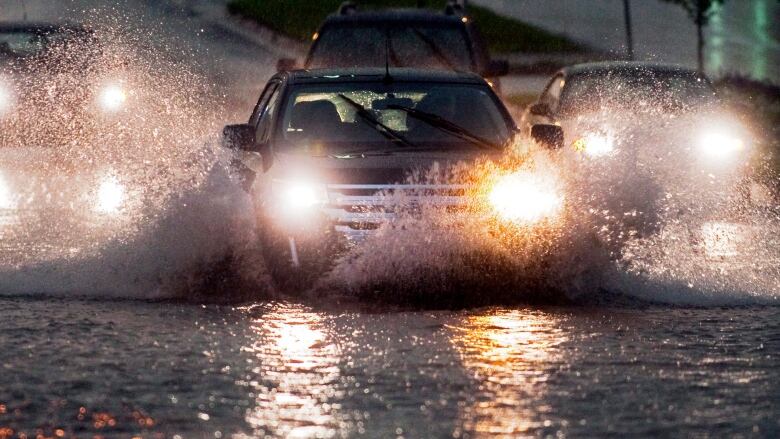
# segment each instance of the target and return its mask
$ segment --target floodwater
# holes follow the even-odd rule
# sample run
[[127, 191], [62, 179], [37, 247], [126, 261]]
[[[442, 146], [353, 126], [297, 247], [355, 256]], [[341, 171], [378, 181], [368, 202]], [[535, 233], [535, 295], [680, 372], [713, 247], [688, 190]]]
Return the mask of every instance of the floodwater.
[[[146, 92], [131, 96], [146, 105], [127, 125], [136, 127], [122, 142], [99, 144], [98, 152], [123, 151], [119, 157], [96, 155], [112, 166], [39, 187], [28, 181], [30, 173], [59, 174], [24, 155], [12, 162], [0, 154], [4, 191], [28, 191], [25, 196], [0, 201], [43, 200], [58, 209], [29, 210], [30, 219], [3, 204], [0, 213], [0, 437], [335, 437], [712, 436], [777, 437], [780, 433], [780, 257], [780, 224], [774, 210], [728, 209], [733, 187], [714, 171], [692, 181], [679, 155], [653, 150], [659, 187], [616, 161], [586, 162], [577, 157], [552, 164], [537, 156], [537, 167], [554, 179], [568, 174], [567, 217], [549, 236], [520, 233], [507, 240], [474, 224], [440, 230], [414, 228], [401, 236], [387, 229], [312, 291], [281, 298], [272, 294], [252, 240], [251, 206], [245, 193], [224, 172], [225, 157], [209, 136], [223, 124], [246, 116], [269, 71], [273, 53], [222, 27], [201, 8], [206, 1], [159, 2], [127, 0], [110, 9], [116, 22], [168, 49], [163, 60], [130, 50], [138, 39], [114, 46], [138, 65], [126, 74]], [[365, 300], [390, 279], [398, 297], [461, 297], [482, 298], [499, 288], [503, 298], [522, 298], [530, 285], [551, 291], [542, 304], [422, 311], [396, 299]], [[30, 19], [95, 18], [95, 12], [81, 10], [102, 2], [25, 2]], [[663, 232], [636, 237], [636, 205], [661, 198]], [[630, 237], [623, 260], [607, 257], [615, 241], [623, 244]], [[443, 268], [450, 286], [466, 280], [470, 287], [441, 291]], [[108, 203], [80, 206], [90, 196], [99, 198], [107, 186]], [[635, 138], [652, 139], [653, 126], [641, 124]], [[119, 198], [130, 203], [113, 216], [105, 212]], [[241, 305], [219, 299], [240, 289]], [[489, 283], [495, 273], [514, 273], [507, 282]], [[603, 204], [597, 210], [577, 204], [577, 198]], [[226, 273], [233, 275], [234, 283], [213, 282]], [[67, 205], [89, 219], [62, 213]], [[491, 258], [502, 261], [499, 271], [491, 271]]]
[[61, 429], [65, 436], [224, 437], [338, 437], [364, 435], [371, 437], [673, 436], [711, 436], [776, 437], [780, 430], [778, 415], [780, 331], [779, 308], [749, 307], [707, 309], [666, 307], [616, 308], [494, 308], [457, 312], [367, 312], [354, 309], [323, 309], [295, 303], [267, 303], [238, 308], [149, 302], [115, 302], [61, 299], [3, 298], [0, 302], [0, 332], [4, 337], [0, 379], [0, 426], [32, 436], [40, 430], [48, 437]]

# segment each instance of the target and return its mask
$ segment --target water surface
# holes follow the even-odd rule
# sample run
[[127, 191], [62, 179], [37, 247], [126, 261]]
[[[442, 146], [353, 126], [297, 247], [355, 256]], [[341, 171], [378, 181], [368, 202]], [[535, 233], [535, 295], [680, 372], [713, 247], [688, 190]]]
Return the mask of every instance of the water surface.
[[243, 307], [209, 306], [163, 302], [4, 298], [0, 300], [3, 357], [0, 361], [0, 427], [31, 435], [42, 429], [44, 434], [123, 436], [179, 437], [338, 437], [362, 435], [377, 437], [625, 436], [692, 435], [774, 437], [780, 432], [780, 357], [780, 309], [774, 306], [707, 309], [667, 307], [596, 308], [592, 307], [493, 308], [456, 312], [369, 312], [353, 309], [339, 311], [295, 303], [264, 303]]

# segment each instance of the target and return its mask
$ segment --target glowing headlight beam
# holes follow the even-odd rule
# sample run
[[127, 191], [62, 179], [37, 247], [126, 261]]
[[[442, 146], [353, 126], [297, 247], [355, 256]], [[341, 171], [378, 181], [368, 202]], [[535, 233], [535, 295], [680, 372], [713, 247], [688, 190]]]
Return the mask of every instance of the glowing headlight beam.
[[745, 146], [744, 142], [740, 137], [721, 132], [709, 132], [704, 134], [700, 137], [699, 144], [700, 149], [703, 153], [712, 158], [721, 159], [727, 158], [742, 150]]
[[112, 177], [102, 181], [98, 189], [97, 194], [96, 209], [99, 213], [110, 214], [118, 212], [120, 210], [125, 199], [125, 187], [114, 178]]
[[299, 182], [285, 184], [281, 191], [282, 200], [287, 207], [295, 211], [302, 211], [323, 202], [322, 190], [317, 185]]
[[489, 201], [496, 213], [504, 220], [513, 222], [532, 223], [556, 215], [563, 205], [563, 198], [553, 185], [527, 172], [518, 172], [503, 177], [495, 184], [489, 195]]
[[115, 112], [122, 109], [127, 99], [127, 95], [124, 89], [117, 85], [107, 85], [101, 91], [99, 97], [99, 104], [104, 111]]
[[583, 152], [592, 157], [598, 157], [611, 154], [614, 150], [614, 141], [611, 136], [599, 134], [589, 134], [577, 140], [573, 144], [575, 150]]

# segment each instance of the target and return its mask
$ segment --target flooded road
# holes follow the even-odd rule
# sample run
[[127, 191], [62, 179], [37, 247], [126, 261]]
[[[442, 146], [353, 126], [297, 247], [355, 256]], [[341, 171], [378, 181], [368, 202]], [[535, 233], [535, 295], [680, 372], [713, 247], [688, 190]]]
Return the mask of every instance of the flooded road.
[[778, 420], [780, 312], [777, 308], [689, 309], [661, 308], [501, 308], [456, 312], [403, 312], [369, 313], [353, 309], [325, 310], [293, 303], [267, 303], [238, 308], [160, 303], [7, 298], [0, 300], [0, 332], [4, 337], [0, 379], [0, 427], [15, 433], [75, 436], [204, 437], [477, 437], [658, 435], [774, 437], [780, 432]]

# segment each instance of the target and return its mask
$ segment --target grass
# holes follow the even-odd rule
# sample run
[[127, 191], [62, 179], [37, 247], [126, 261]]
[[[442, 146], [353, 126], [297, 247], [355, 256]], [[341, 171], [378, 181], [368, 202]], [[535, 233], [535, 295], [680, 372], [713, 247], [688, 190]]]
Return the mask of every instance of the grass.
[[[308, 41], [325, 17], [337, 10], [343, 0], [232, 0], [228, 5], [229, 12], [255, 21], [261, 24], [298, 40]], [[487, 40], [491, 51], [497, 53], [527, 52], [532, 53], [575, 52], [583, 50], [581, 46], [566, 38], [516, 20], [499, 15], [486, 8], [472, 5], [469, 9], [469, 16], [475, 20]], [[364, 8], [413, 7], [417, 4], [417, 0], [363, 0], [358, 3]], [[428, 0], [429, 7], [442, 10], [445, 2], [440, 0]]]

